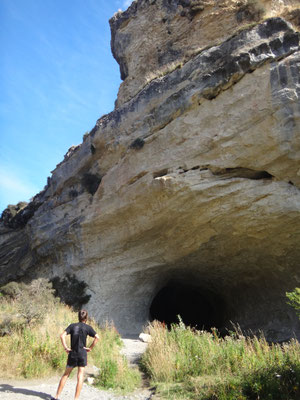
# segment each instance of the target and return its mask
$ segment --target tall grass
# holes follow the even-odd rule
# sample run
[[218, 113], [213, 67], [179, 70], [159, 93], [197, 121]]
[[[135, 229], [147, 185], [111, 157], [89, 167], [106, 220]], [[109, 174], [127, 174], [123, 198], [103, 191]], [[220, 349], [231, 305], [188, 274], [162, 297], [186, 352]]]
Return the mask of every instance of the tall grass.
[[252, 399], [292, 400], [300, 398], [300, 344], [294, 340], [287, 344], [282, 345], [276, 344], [269, 345], [263, 337], [246, 338], [238, 332], [224, 338], [219, 337], [216, 331], [210, 332], [192, 330], [181, 323], [174, 325], [168, 331], [161, 323], [155, 322], [149, 327], [152, 340], [142, 360], [142, 367], [158, 386], [162, 394], [171, 399], [197, 399], [224, 400], [237, 399], [241, 400]]
[[[49, 305], [48, 310], [41, 319], [29, 324], [27, 320], [19, 314], [21, 297], [11, 299], [1, 295], [0, 300], [0, 350], [0, 378], [39, 378], [62, 373], [66, 365], [67, 355], [62, 346], [59, 336], [68, 325], [78, 321], [77, 313], [73, 312], [69, 307], [54, 300]], [[122, 342], [120, 336], [113, 326], [108, 324], [101, 327], [91, 320], [87, 322], [93, 326], [101, 339], [88, 355], [88, 364], [96, 366], [99, 370], [99, 375], [96, 379], [97, 386], [116, 389], [123, 391], [131, 391], [140, 384], [140, 374], [137, 370], [130, 368], [126, 359], [120, 353]], [[67, 335], [67, 342], [70, 346], [70, 337]], [[87, 345], [91, 343], [93, 339], [89, 337]]]
[[98, 330], [100, 338], [99, 342], [101, 345], [95, 347], [91, 353], [93, 360], [95, 366], [100, 366], [100, 370], [99, 374], [96, 378], [96, 386], [104, 388], [120, 389], [122, 391], [131, 391], [140, 385], [141, 381], [141, 376], [138, 370], [130, 367], [126, 358], [120, 354], [120, 349], [123, 344], [119, 335], [113, 325], [106, 324], [104, 329]]

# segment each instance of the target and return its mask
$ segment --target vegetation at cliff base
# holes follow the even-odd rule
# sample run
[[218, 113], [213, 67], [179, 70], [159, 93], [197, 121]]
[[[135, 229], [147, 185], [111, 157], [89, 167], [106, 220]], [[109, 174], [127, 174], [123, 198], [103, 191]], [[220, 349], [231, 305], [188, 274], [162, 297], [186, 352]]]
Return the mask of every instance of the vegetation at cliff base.
[[216, 330], [209, 332], [195, 330], [185, 326], [182, 322], [173, 325], [169, 331], [163, 324], [154, 321], [148, 328], [152, 339], [142, 360], [142, 367], [149, 376], [161, 396], [168, 399], [227, 400], [251, 400], [264, 399], [281, 400], [285, 399], [295, 400], [300, 398], [300, 343], [294, 339], [285, 344], [268, 344], [263, 337], [246, 338], [241, 332], [233, 332], [224, 338], [220, 337]]
[[[300, 398], [300, 344], [296, 339], [283, 344], [270, 344], [262, 337], [246, 337], [239, 331], [229, 332], [227, 337], [220, 337], [217, 330], [208, 331], [198, 331], [184, 325], [182, 321], [168, 329], [162, 323], [155, 321], [146, 328], [152, 339], [141, 361], [141, 368], [151, 380], [151, 384], [155, 385], [159, 396], [166, 399], [223, 400], [296, 400]], [[66, 365], [67, 356], [60, 342], [59, 334], [71, 323], [77, 321], [77, 313], [56, 298], [51, 284], [42, 278], [28, 284], [12, 282], [0, 289], [0, 358], [1, 378], [39, 378], [62, 373]], [[89, 322], [99, 334], [100, 340], [88, 357], [89, 365], [97, 366], [98, 372], [95, 383], [98, 387], [129, 392], [140, 386], [141, 376], [139, 371], [130, 367], [125, 357], [120, 354], [122, 343], [120, 336], [114, 327], [108, 324], [101, 327], [91, 320]], [[288, 302], [299, 313], [299, 289], [287, 294]]]
[[99, 374], [96, 378], [95, 385], [98, 387], [108, 389], [119, 389], [128, 392], [139, 386], [141, 382], [141, 377], [140, 373], [137, 369], [130, 367], [126, 358], [120, 354], [120, 350], [123, 344], [121, 340], [120, 336], [113, 326], [107, 325], [102, 329], [98, 330], [100, 338], [99, 342], [93, 350], [93, 359], [94, 365], [99, 366], [100, 369]]
[[[78, 321], [77, 313], [57, 299], [53, 293], [52, 285], [44, 279], [37, 279], [28, 284], [12, 282], [0, 289], [0, 372], [1, 378], [39, 378], [62, 373], [66, 365], [67, 355], [61, 344], [59, 334], [70, 324]], [[130, 368], [126, 359], [120, 353], [122, 342], [120, 336], [114, 327], [108, 323], [102, 327], [98, 326], [92, 319], [87, 322], [93, 326], [101, 339], [88, 355], [88, 364], [96, 366], [100, 371], [96, 381], [97, 386], [124, 391], [131, 391], [140, 384], [140, 373], [135, 369]], [[93, 340], [89, 338], [88, 345]]]
[[300, 319], [300, 288], [296, 288], [291, 292], [287, 292], [286, 295], [288, 300], [287, 301], [288, 304], [294, 308], [299, 319]]

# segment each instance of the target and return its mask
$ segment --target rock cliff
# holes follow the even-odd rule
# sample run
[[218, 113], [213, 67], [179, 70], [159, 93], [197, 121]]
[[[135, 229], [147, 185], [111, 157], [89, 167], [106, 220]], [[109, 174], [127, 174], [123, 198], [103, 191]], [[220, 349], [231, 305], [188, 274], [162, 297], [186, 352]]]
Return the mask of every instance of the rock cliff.
[[280, 341], [300, 334], [300, 326], [294, 313], [285, 303], [285, 292], [300, 285], [300, 55], [299, 36], [300, 14], [296, 1], [241, 1], [137, 0], [123, 13], [119, 12], [111, 19], [112, 51], [120, 66], [122, 82], [114, 111], [100, 119], [81, 145], [71, 148], [52, 174], [44, 191], [37, 195], [29, 205], [3, 214], [0, 229], [1, 284], [13, 279], [30, 279], [38, 275], [53, 278], [73, 275], [87, 284], [90, 297], [87, 308], [98, 321], [112, 320], [123, 335], [137, 333], [147, 321], [155, 318], [171, 323], [179, 313], [185, 322], [203, 328], [218, 327], [223, 333], [234, 321], [247, 331], [263, 330], [269, 340]]

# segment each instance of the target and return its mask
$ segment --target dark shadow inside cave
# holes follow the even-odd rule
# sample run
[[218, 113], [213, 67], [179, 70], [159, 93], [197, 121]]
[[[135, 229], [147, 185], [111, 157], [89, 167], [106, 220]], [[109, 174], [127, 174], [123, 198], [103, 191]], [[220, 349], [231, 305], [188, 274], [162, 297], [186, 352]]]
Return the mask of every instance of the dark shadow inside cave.
[[178, 314], [185, 324], [200, 330], [209, 330], [215, 326], [221, 333], [224, 329], [225, 317], [225, 300], [211, 291], [202, 288], [193, 284], [184, 283], [177, 281], [171, 281], [162, 288], [161, 288], [154, 298], [150, 307], [150, 320], [158, 320], [165, 323], [169, 328], [172, 323], [178, 323]]

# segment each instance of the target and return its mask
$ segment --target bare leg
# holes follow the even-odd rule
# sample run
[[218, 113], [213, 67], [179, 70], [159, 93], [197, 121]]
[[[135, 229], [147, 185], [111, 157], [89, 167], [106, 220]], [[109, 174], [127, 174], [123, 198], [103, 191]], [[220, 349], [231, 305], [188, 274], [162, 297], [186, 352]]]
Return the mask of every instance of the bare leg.
[[84, 373], [85, 367], [78, 367], [77, 382], [76, 390], [75, 395], [75, 400], [79, 399], [79, 396], [82, 388], [84, 377]]
[[74, 367], [66, 367], [66, 369], [63, 375], [60, 380], [59, 384], [55, 398], [58, 399], [70, 374], [73, 368]]

